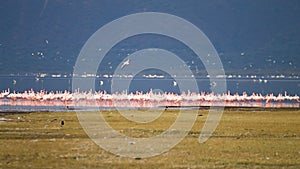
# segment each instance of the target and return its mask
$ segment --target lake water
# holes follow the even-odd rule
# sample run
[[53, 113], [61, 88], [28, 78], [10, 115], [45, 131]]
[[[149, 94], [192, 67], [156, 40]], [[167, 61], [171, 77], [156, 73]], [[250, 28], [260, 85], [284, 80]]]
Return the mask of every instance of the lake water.
[[[255, 93], [262, 93], [263, 95], [271, 93], [277, 94], [286, 92], [290, 95], [300, 95], [300, 79], [294, 78], [266, 78], [262, 79], [258, 78], [226, 78], [227, 90], [229, 90], [233, 93], [237, 93], [242, 94], [242, 92], [247, 92], [248, 94]], [[55, 78], [51, 77], [37, 78], [34, 76], [2, 76], [0, 79], [0, 91], [10, 88], [11, 91], [23, 92], [23, 91], [32, 89], [36, 91], [42, 90], [51, 91], [59, 91], [68, 90], [72, 89], [72, 78], [68, 77], [64, 78]], [[140, 91], [147, 92], [151, 88], [156, 91], [180, 93], [178, 85], [174, 84], [174, 78], [133, 78], [130, 84], [128, 91], [131, 92]], [[95, 78], [95, 91], [104, 90], [110, 93], [111, 89], [111, 78]], [[196, 78], [197, 83], [200, 91], [206, 92], [210, 92], [212, 84], [210, 83], [209, 78], [202, 77], [204, 78]], [[189, 81], [189, 77], [183, 80]], [[218, 84], [218, 80], [216, 80], [216, 84]]]

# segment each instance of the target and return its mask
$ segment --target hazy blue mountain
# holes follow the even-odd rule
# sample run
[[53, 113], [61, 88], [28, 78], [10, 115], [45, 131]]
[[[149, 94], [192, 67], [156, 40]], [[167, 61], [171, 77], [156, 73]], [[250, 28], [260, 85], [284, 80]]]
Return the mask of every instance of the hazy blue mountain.
[[[0, 2], [0, 74], [40, 72], [51, 73], [71, 73], [77, 57], [82, 46], [91, 35], [102, 26], [117, 18], [133, 13], [153, 11], [174, 14], [191, 22], [201, 29], [209, 38], [215, 46], [220, 56], [227, 74], [233, 73], [238, 74], [248, 73], [255, 74], [300, 74], [300, 1], [296, 0], [237, 0], [215, 1], [189, 0], [185, 1], [179, 0], [153, 0], [149, 1], [139, 0], [87, 0], [81, 1], [73, 0], [8, 0]], [[186, 51], [178, 42], [164, 43], [171, 40], [152, 36], [136, 37], [136, 38], [123, 43], [109, 52], [114, 57], [111, 61], [113, 66], [119, 64], [130, 49], [141, 49], [145, 47], [157, 47], [161, 45], [165, 48], [179, 52]], [[192, 55], [189, 51], [181, 54], [187, 62], [191, 63]], [[122, 52], [122, 47], [128, 51]], [[102, 71], [109, 71], [105, 67]], [[195, 65], [190, 67], [195, 70]]]

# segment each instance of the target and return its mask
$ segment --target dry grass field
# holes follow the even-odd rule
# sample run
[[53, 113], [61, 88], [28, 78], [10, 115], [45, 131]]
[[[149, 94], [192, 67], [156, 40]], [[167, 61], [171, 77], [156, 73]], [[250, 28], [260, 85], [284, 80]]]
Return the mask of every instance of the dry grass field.
[[[300, 168], [300, 109], [242, 109], [236, 108], [234, 109], [225, 109], [222, 119], [212, 137], [206, 142], [202, 144], [198, 143], [198, 136], [208, 114], [208, 110], [199, 110], [197, 118], [192, 130], [189, 133], [180, 143], [169, 151], [154, 157], [138, 159], [120, 157], [111, 153], [105, 151], [93, 142], [85, 133], [80, 125], [75, 112], [42, 112], [20, 113], [4, 113], [0, 114], [1, 121], [0, 122], [0, 168]], [[134, 137], [148, 137], [159, 134], [166, 129], [175, 121], [178, 111], [176, 110], [167, 110], [156, 120], [147, 124], [130, 122], [114, 110], [101, 111], [109, 124], [115, 129], [124, 134]], [[65, 124], [61, 127], [61, 120], [64, 120]]]

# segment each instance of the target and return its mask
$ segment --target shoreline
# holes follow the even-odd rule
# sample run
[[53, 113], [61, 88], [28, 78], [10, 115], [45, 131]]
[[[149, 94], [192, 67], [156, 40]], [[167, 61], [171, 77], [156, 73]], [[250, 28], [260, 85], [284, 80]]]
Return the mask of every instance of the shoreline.
[[[52, 109], [45, 110], [47, 109], [35, 110], [29, 110], [23, 109], [25, 110], [16, 109], [4, 110], [0, 110], [0, 116], [6, 115], [17, 114], [41, 113], [48, 113], [65, 112], [65, 113], [69, 112], [86, 111], [111, 111], [120, 109], [120, 108], [107, 107], [103, 107], [98, 109], [97, 108], [93, 109], [71, 109], [73, 110], [68, 109], [62, 110], [64, 109], [50, 110]], [[279, 111], [299, 111], [300, 107], [234, 107], [226, 106], [228, 107], [223, 107], [225, 111], [242, 111], [246, 112], [251, 111], [251, 112], [256, 111], [256, 112], [263, 111], [270, 111], [274, 112]], [[179, 107], [175, 106], [168, 106], [164, 107], [158, 107], [152, 108], [154, 107], [143, 108], [139, 108], [125, 107], [121, 108], [121, 109], [128, 110], [132, 110], [132, 111], [136, 110], [140, 111], [141, 110], [149, 110], [147, 109], [153, 110], [157, 109], [174, 110], [178, 110], [181, 108], [184, 110], [192, 110], [196, 109], [201, 110], [208, 110], [211, 108], [208, 106], [183, 106]], [[222, 110], [222, 107], [215, 106], [213, 107], [216, 108], [221, 108]]]

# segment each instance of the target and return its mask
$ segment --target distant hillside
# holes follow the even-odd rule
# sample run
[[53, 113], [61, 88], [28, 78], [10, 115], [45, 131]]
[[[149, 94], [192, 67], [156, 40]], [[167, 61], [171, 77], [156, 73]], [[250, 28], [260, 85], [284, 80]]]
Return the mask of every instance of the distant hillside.
[[[127, 1], [117, 0], [113, 1], [107, 0], [93, 0], [79, 1], [63, 0], [40, 1], [30, 0], [26, 1], [20, 0], [0, 1], [0, 74], [35, 72], [58, 73], [71, 73], [78, 54], [84, 43], [94, 32], [107, 23], [122, 16], [138, 12], [152, 11], [170, 13], [186, 19], [200, 28], [209, 38], [215, 46], [223, 63], [226, 73], [231, 74], [300, 74], [300, 1], [296, 0], [285, 1], [281, 0], [247, 0], [241, 1], [237, 0], [217, 1], [206, 0], [202, 1], [194, 0], [184, 1], [178, 0], [166, 1], [154, 0], [150, 1], [136, 0]], [[134, 42], [129, 41], [111, 51], [112, 65], [118, 65], [127, 54], [119, 50], [124, 47], [128, 51], [145, 47], [152, 47], [161, 45], [170, 50], [184, 50], [182, 46], [176, 46], [176, 43], [168, 42], [154, 38], [155, 44], [151, 40], [142, 37]], [[194, 56], [190, 52], [182, 53], [184, 59], [190, 64]], [[106, 68], [98, 71], [113, 71]], [[198, 69], [204, 69], [199, 62]], [[195, 66], [191, 65], [191, 69], [196, 70]], [[115, 56], [120, 53], [120, 57]]]

